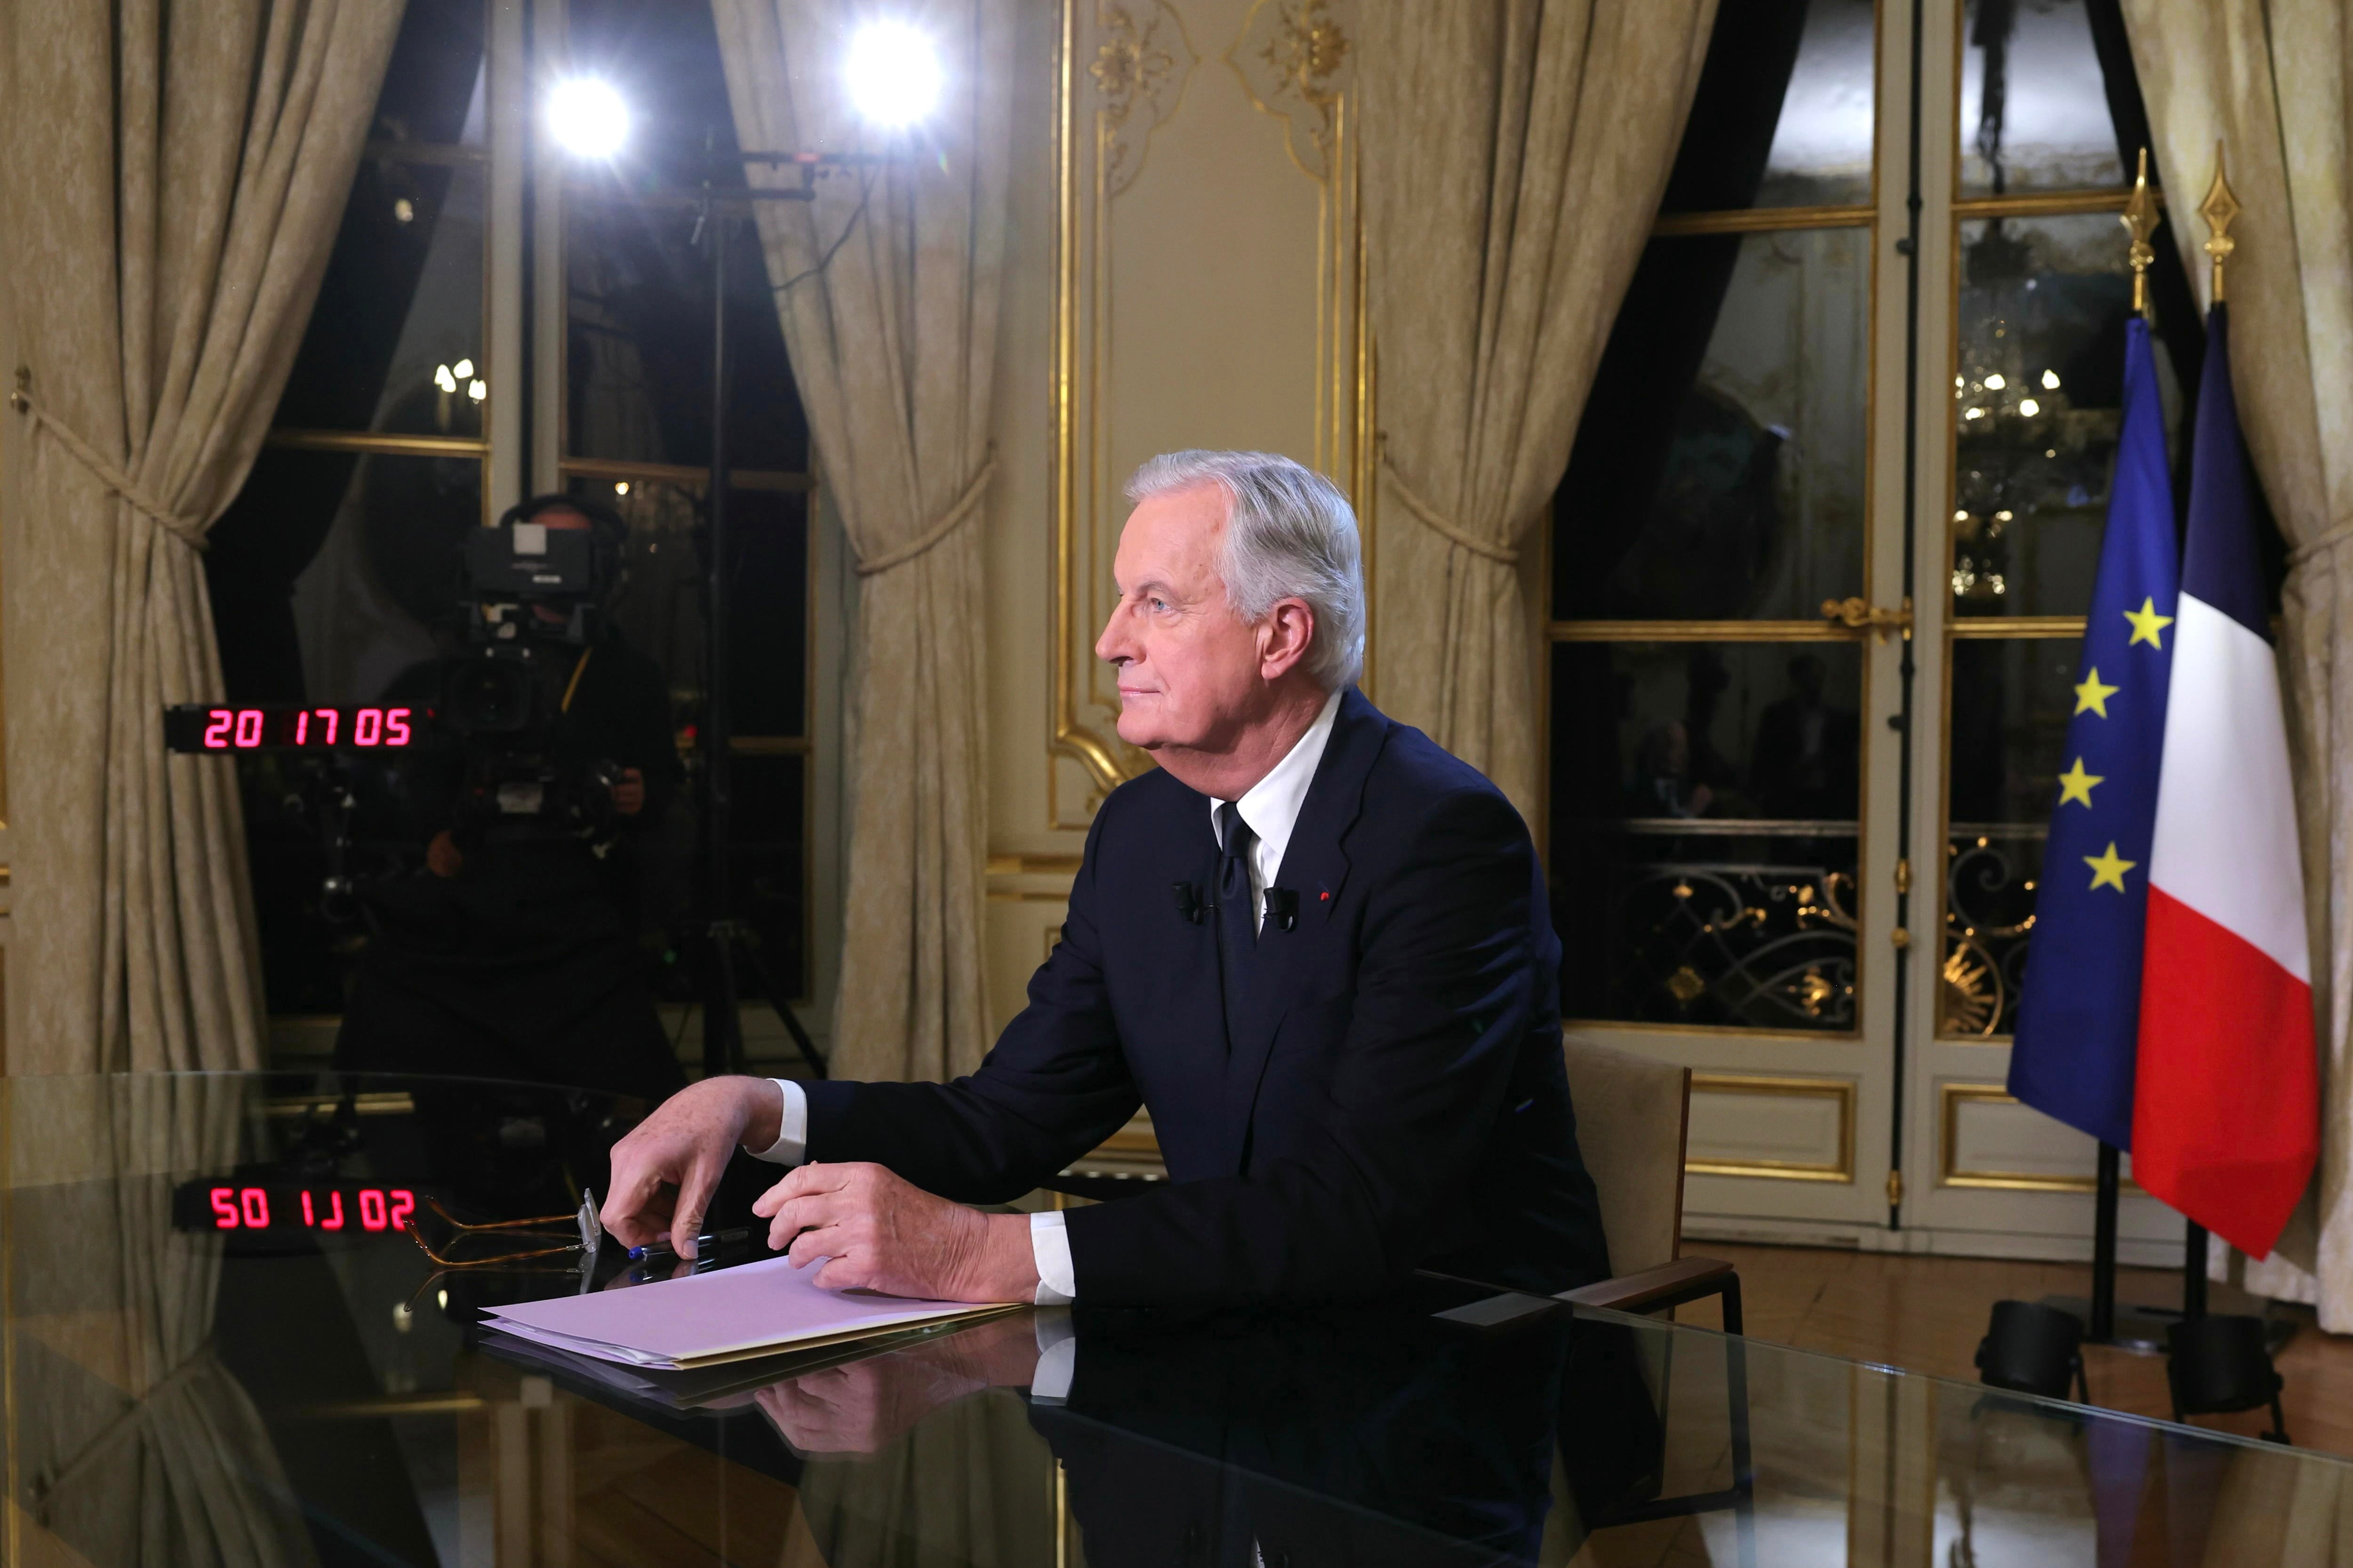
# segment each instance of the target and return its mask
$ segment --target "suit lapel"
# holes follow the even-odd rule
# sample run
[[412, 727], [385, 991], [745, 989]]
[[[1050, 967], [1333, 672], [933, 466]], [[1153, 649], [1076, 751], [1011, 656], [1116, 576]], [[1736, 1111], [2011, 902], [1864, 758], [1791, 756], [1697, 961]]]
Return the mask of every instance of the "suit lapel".
[[1249, 1123], [1271, 1047], [1309, 961], [1323, 946], [1349, 868], [1344, 843], [1360, 811], [1366, 780], [1387, 739], [1388, 721], [1353, 687], [1343, 698], [1329, 738], [1277, 872], [1276, 884], [1299, 895], [1295, 927], [1287, 932], [1270, 924], [1261, 931], [1250, 983], [1242, 1006], [1240, 1036], [1229, 1041], [1224, 1104], [1229, 1170], [1239, 1174], [1246, 1159]]

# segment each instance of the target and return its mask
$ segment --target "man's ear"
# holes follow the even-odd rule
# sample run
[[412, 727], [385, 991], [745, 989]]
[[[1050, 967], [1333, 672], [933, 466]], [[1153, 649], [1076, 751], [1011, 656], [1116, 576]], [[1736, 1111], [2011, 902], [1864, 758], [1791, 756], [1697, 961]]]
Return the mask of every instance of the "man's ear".
[[1261, 679], [1270, 681], [1279, 679], [1303, 660], [1311, 647], [1315, 627], [1314, 611], [1304, 601], [1295, 597], [1278, 600], [1259, 625]]

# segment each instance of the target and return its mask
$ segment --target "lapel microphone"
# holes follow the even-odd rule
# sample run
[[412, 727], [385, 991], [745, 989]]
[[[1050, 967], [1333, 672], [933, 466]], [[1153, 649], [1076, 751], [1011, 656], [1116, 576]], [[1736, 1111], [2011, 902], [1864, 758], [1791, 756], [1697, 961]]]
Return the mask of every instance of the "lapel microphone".
[[1210, 907], [1203, 902], [1198, 887], [1188, 882], [1178, 881], [1172, 884], [1176, 908], [1181, 918], [1191, 923], [1199, 924]]
[[1284, 931], [1294, 931], [1297, 921], [1299, 897], [1296, 890], [1270, 886], [1264, 889], [1265, 910], [1265, 923]]

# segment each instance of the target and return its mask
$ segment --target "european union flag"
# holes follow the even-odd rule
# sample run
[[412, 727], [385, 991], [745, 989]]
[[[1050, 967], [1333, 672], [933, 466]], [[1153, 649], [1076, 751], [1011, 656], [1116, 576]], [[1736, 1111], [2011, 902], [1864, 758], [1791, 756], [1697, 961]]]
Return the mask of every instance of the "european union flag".
[[2127, 330], [2123, 418], [2110, 504], [2043, 858], [2008, 1079], [2009, 1091], [2021, 1101], [2120, 1149], [2130, 1147], [2148, 876], [2179, 587], [2179, 568], [2160, 403], [2147, 323], [2136, 316]]

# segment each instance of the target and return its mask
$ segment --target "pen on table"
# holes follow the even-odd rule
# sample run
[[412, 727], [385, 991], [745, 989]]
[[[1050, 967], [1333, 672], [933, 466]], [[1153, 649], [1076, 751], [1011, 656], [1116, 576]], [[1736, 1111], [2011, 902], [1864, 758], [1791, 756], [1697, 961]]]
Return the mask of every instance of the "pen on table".
[[[714, 1250], [742, 1244], [752, 1234], [746, 1226], [713, 1233], [705, 1233], [695, 1237], [696, 1255], [699, 1258]], [[658, 1240], [628, 1248], [627, 1256], [633, 1262], [675, 1258], [679, 1256], [668, 1239]]]

